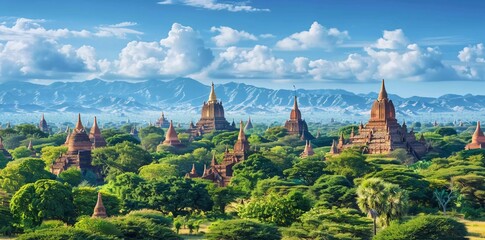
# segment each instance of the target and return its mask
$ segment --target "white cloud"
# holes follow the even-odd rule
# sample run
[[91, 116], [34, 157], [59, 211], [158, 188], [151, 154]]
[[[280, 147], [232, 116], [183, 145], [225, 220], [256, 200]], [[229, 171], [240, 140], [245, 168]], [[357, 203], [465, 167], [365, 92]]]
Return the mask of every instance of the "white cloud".
[[340, 61], [331, 61], [320, 59], [314, 61], [310, 61], [308, 65], [308, 72], [314, 79], [319, 80], [323, 80], [358, 81], [365, 81], [373, 79], [376, 69], [376, 65], [375, 61], [371, 58], [354, 53], [349, 55], [346, 60]]
[[260, 34], [259, 37], [264, 39], [268, 38], [272, 38], [276, 37], [272, 34], [266, 33], [268, 34]]
[[264, 9], [256, 8], [247, 4], [247, 2], [232, 2], [228, 1], [221, 3], [216, 0], [165, 0], [158, 2], [158, 4], [165, 5], [170, 5], [177, 4], [206, 9], [213, 10], [224, 10], [232, 12], [269, 12], [269, 9]]
[[204, 46], [203, 42], [195, 31], [191, 27], [187, 27], [175, 22], [168, 34], [168, 37], [157, 42], [150, 42], [132, 41], [123, 49], [119, 55], [119, 59], [115, 62], [116, 74], [131, 78], [149, 78], [164, 77], [183, 76], [200, 70], [212, 62], [213, 58], [212, 51]]
[[459, 52], [458, 57], [461, 62], [485, 62], [484, 55], [484, 46], [481, 42], [478, 45], [465, 47]]
[[344, 40], [349, 39], [348, 31], [341, 31], [335, 28], [328, 29], [321, 25], [317, 22], [314, 22], [308, 31], [304, 31], [292, 34], [292, 35], [281, 40], [276, 43], [276, 47], [283, 50], [304, 50], [308, 49], [315, 48], [331, 49], [337, 45], [342, 43]]
[[378, 39], [374, 47], [380, 49], [399, 49], [407, 46], [408, 45], [408, 41], [404, 34], [404, 32], [400, 29], [395, 29], [397, 30], [389, 31], [384, 31], [383, 33], [383, 37]]
[[226, 26], [216, 27], [212, 26], [214, 27], [211, 27], [211, 32], [218, 32], [219, 34], [213, 37], [212, 38], [212, 39], [215, 43], [217, 46], [222, 47], [236, 44], [237, 43], [244, 40], [253, 40], [253, 41], [257, 40], [257, 37], [252, 34], [249, 33], [244, 31], [239, 31]]
[[464, 65], [453, 65], [453, 67], [458, 73], [462, 77], [466, 79], [473, 80], [483, 80], [485, 77], [485, 69], [484, 48], [484, 44], [480, 43], [473, 46], [464, 47], [459, 53], [457, 57]]
[[96, 27], [97, 31], [93, 34], [96, 36], [101, 37], [109, 37], [126, 38], [128, 34], [129, 35], [141, 35], [144, 33], [133, 29], [129, 28], [137, 25], [137, 23], [131, 22], [122, 22], [117, 24], [112, 25], [102, 26]]
[[41, 38], [50, 39], [54, 39], [72, 37], [86, 37], [90, 36], [90, 32], [86, 30], [76, 31], [70, 30], [65, 28], [61, 29], [46, 29], [40, 24], [46, 21], [43, 19], [35, 19], [19, 18], [11, 25], [13, 26], [8, 26], [8, 22], [4, 22], [0, 24], [0, 41], [22, 40], [31, 39]]

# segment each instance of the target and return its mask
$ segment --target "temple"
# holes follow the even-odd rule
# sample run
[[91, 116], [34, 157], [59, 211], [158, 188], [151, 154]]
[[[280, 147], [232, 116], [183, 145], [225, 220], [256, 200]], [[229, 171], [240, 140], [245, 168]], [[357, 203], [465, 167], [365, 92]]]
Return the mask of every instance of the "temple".
[[369, 121], [366, 125], [360, 124], [357, 133], [352, 129], [349, 139], [345, 139], [343, 133], [340, 136], [338, 142], [333, 142], [330, 151], [331, 154], [339, 154], [344, 148], [360, 147], [364, 153], [371, 154], [386, 154], [398, 148], [406, 150], [409, 154], [418, 159], [427, 153], [428, 149], [423, 135], [419, 141], [416, 139], [413, 129], [408, 133], [405, 121], [401, 126], [397, 121], [395, 113], [395, 108], [393, 102], [388, 97], [384, 80], [382, 80], [381, 88], [378, 97], [374, 102], [371, 109], [371, 116]]
[[290, 119], [285, 122], [285, 127], [290, 135], [297, 135], [303, 140], [310, 140], [314, 139], [314, 138], [310, 132], [308, 131], [308, 127], [306, 121], [302, 119], [301, 113], [298, 107], [297, 97], [295, 95], [294, 100], [294, 104], [290, 114]]
[[[240, 129], [239, 133], [238, 138], [235, 144], [232, 152], [226, 149], [222, 163], [219, 164], [217, 163], [214, 155], [212, 159], [210, 168], [208, 169], [204, 168], [203, 174], [200, 178], [211, 180], [219, 186], [224, 187], [228, 185], [233, 175], [233, 166], [237, 163], [243, 161], [247, 158], [250, 147], [244, 132], [244, 126], [242, 120], [240, 123]], [[193, 166], [192, 171], [186, 174], [186, 177], [193, 178], [198, 176], [195, 170], [195, 166]]]
[[34, 148], [33, 147], [32, 140], [30, 140], [28, 145], [27, 148], [30, 152], [31, 150], [31, 157], [32, 157], [36, 158], [37, 156], [36, 157], [36, 152]]
[[308, 156], [313, 156], [314, 154], [313, 148], [312, 147], [310, 141], [306, 141], [304, 150], [301, 154], [300, 156], [303, 158], [310, 157]]
[[43, 113], [40, 121], [39, 124], [39, 130], [40, 130], [45, 133], [49, 133], [50, 131], [50, 130], [46, 121], [44, 117], [44, 115]]
[[248, 120], [245, 126], [244, 130], [247, 131], [253, 128], [252, 122], [250, 117], [248, 117]]
[[75, 167], [81, 170], [82, 174], [83, 173], [88, 170], [94, 171], [95, 169], [91, 164], [91, 149], [93, 148], [93, 144], [91, 141], [82, 124], [80, 115], [79, 113], [77, 123], [75, 127], [72, 131], [68, 136], [66, 144], [68, 148], [68, 150], [66, 154], [60, 156], [53, 164], [50, 169], [52, 173], [57, 175], [71, 167]]
[[96, 116], [95, 115], [93, 125], [90, 130], [89, 137], [89, 138], [92, 143], [93, 150], [94, 148], [105, 147], [107, 144], [104, 138], [102, 137], [100, 129], [99, 129]]
[[200, 120], [197, 122], [195, 126], [191, 125], [188, 130], [189, 133], [194, 136], [199, 136], [205, 133], [211, 132], [215, 130], [235, 130], [235, 128], [229, 124], [229, 122], [225, 119], [223, 106], [221, 102], [217, 100], [214, 88], [214, 84], [212, 83], [208, 101], [203, 103]]
[[480, 149], [485, 148], [485, 136], [482, 130], [481, 131], [480, 121], [478, 121], [477, 124], [474, 134], [472, 135], [472, 139], [471, 143], [467, 144], [465, 147], [466, 150], [475, 149]]
[[155, 126], [162, 128], [168, 128], [169, 126], [169, 121], [165, 118], [164, 113], [163, 111], [159, 119], [155, 122]]
[[3, 144], [3, 139], [4, 138], [0, 137], [0, 151], [4, 156], [7, 160], [11, 160], [12, 159], [12, 155], [6, 150]]
[[92, 218], [106, 218], [107, 216], [106, 210], [103, 203], [102, 198], [101, 192], [98, 192], [98, 195], [96, 205], [95, 205], [93, 213]]
[[162, 145], [166, 145], [176, 147], [182, 147], [184, 146], [180, 141], [176, 132], [173, 126], [173, 123], [171, 119], [169, 126], [169, 127], [166, 133], [165, 139], [162, 144]]

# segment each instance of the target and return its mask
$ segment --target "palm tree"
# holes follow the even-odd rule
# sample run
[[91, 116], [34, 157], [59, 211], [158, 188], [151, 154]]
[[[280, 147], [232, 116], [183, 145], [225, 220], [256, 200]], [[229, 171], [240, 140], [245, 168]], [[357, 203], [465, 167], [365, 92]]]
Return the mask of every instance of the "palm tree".
[[407, 193], [397, 185], [386, 182], [378, 178], [369, 178], [361, 183], [357, 190], [357, 203], [361, 211], [369, 216], [373, 219], [373, 227], [374, 235], [376, 234], [377, 224], [376, 225], [378, 219], [382, 226], [388, 226], [391, 220], [402, 217], [407, 212]]

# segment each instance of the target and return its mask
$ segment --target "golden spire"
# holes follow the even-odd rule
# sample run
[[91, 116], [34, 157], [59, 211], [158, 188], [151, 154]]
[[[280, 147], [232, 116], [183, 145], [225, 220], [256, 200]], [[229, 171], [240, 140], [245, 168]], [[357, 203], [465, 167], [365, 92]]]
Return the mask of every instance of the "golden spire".
[[477, 126], [475, 131], [472, 137], [472, 142], [478, 142], [479, 138], [483, 138], [484, 136], [484, 134], [482, 130], [481, 131], [480, 121], [477, 121]]
[[84, 128], [81, 121], [80, 112], [78, 115], [78, 119], [75, 129], [80, 131], [81, 130], [85, 129]]
[[295, 94], [294, 99], [294, 104], [293, 109], [296, 110], [298, 109], [297, 97]]
[[99, 134], [101, 133], [97, 123], [97, 118], [98, 117], [94, 116], [94, 120], [93, 125], [90, 131], [90, 134], [94, 135], [95, 134]]
[[241, 119], [240, 124], [240, 129], [238, 137], [238, 140], [246, 140], [246, 137], [244, 131], [243, 122]]
[[389, 98], [388, 97], [388, 96], [387, 92], [385, 88], [385, 84], [384, 79], [382, 81], [381, 88], [378, 98], [379, 101], [385, 99]]
[[217, 99], [214, 88], [214, 83], [212, 83], [211, 86], [211, 91], [210, 93], [208, 102], [210, 103], [212, 102], [216, 102], [217, 100]]

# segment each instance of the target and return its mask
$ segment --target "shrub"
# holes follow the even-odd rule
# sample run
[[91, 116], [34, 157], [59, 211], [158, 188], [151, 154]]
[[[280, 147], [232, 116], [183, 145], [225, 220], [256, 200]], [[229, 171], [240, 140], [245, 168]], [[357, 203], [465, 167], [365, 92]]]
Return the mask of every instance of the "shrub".
[[412, 219], [407, 222], [400, 224], [394, 224], [378, 233], [374, 239], [377, 240], [417, 240], [421, 239], [434, 240], [455, 240], [466, 239], [467, 231], [465, 225], [449, 217], [442, 216], [422, 215], [424, 216], [419, 216]]
[[134, 239], [142, 239], [149, 240], [156, 239], [177, 240], [181, 238], [176, 235], [170, 228], [163, 226], [159, 225], [148, 219], [143, 218], [139, 217], [128, 216], [112, 218], [111, 222], [116, 225], [123, 235], [123, 239], [127, 240]]
[[50, 228], [24, 234], [19, 236], [16, 240], [106, 240], [113, 239], [99, 234], [77, 229], [70, 227], [63, 227], [62, 229], [56, 228]]
[[281, 239], [281, 234], [275, 226], [259, 223], [254, 221], [241, 219], [235, 220], [229, 220], [216, 222], [212, 224], [209, 228], [209, 233], [206, 234], [205, 237], [210, 240], [228, 239], [235, 240], [244, 240], [248, 239], [257, 240], [273, 240]]
[[126, 215], [128, 216], [135, 217], [139, 217], [141, 218], [150, 220], [156, 224], [159, 224], [167, 227], [171, 227], [173, 223], [173, 219], [164, 216], [164, 214], [159, 211], [148, 209], [141, 209], [143, 210], [138, 210], [132, 211]]
[[92, 232], [107, 236], [114, 236], [118, 237], [122, 236], [122, 232], [118, 229], [116, 225], [110, 222], [106, 219], [99, 218], [83, 217], [74, 225], [76, 229], [84, 230], [88, 232]]

